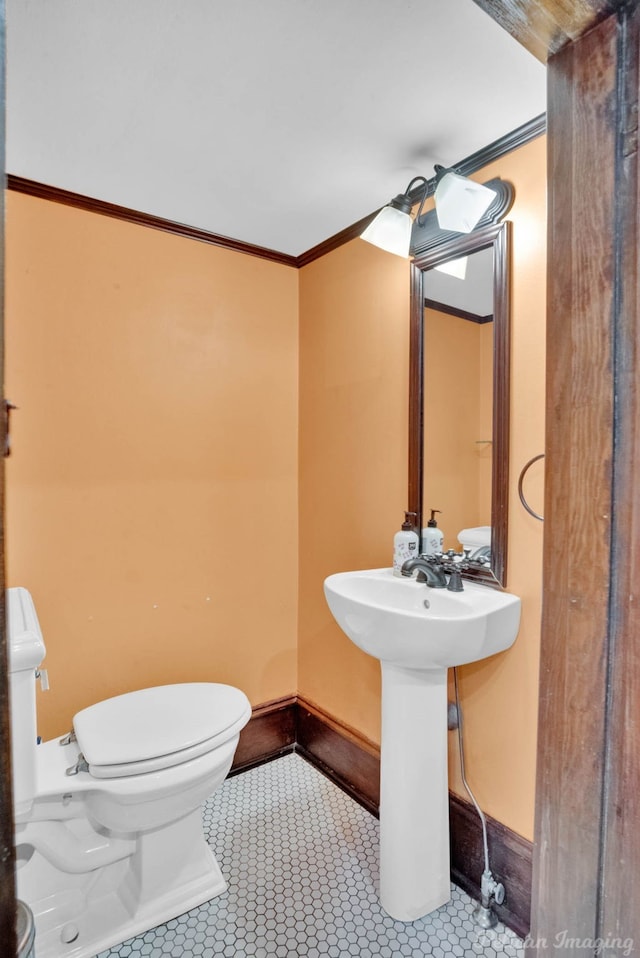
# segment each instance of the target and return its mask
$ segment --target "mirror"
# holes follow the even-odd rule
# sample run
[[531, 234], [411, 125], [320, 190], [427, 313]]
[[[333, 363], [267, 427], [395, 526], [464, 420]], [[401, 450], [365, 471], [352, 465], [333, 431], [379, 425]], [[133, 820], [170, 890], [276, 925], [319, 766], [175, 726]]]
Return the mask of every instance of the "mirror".
[[[463, 575], [497, 587], [506, 587], [508, 516], [510, 351], [509, 346], [509, 224], [484, 221], [469, 235], [440, 232], [434, 219], [414, 232], [414, 256], [411, 272], [410, 394], [409, 423], [409, 510], [417, 515], [416, 530], [420, 536], [434, 508], [442, 511], [436, 518], [444, 536], [444, 549], [462, 550], [458, 535], [464, 529], [485, 527], [490, 545], [483, 548], [482, 534], [468, 543], [490, 559], [488, 566], [469, 568]], [[441, 271], [441, 266], [466, 266], [464, 280]], [[492, 212], [495, 221], [512, 205], [512, 189], [498, 213]]]

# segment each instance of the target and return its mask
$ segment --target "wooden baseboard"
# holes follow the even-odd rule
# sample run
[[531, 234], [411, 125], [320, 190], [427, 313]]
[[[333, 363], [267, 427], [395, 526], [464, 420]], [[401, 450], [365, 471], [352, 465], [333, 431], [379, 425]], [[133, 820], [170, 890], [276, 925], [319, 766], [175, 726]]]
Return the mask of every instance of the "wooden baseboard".
[[378, 815], [380, 791], [379, 787], [380, 767], [379, 748], [349, 727], [337, 722], [312, 703], [298, 697], [296, 750], [374, 815]]
[[[374, 815], [378, 816], [380, 759], [379, 748], [355, 730], [338, 721], [316, 705], [300, 697], [292, 696], [266, 703], [254, 709], [251, 719], [241, 734], [231, 774], [237, 773], [295, 750]], [[496, 820], [486, 816], [491, 869], [496, 880], [504, 883], [507, 893], [504, 903], [495, 909], [499, 919], [523, 938], [529, 933], [532, 871], [532, 844]], [[474, 899], [480, 899], [480, 885], [484, 864], [482, 828], [476, 810], [469, 802], [450, 792], [451, 879]]]
[[296, 729], [297, 697], [289, 696], [268, 702], [254, 708], [250, 720], [241, 733], [230, 774], [233, 775], [277, 758], [294, 750], [296, 741]]

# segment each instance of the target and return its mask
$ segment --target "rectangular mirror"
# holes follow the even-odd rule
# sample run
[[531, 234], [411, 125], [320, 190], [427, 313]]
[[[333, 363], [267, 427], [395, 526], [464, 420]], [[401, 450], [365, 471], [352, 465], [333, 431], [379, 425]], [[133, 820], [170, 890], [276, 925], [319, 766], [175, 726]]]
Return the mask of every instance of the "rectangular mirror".
[[444, 240], [415, 255], [411, 270], [410, 410], [409, 461], [409, 510], [417, 514], [416, 529], [419, 534], [434, 510], [442, 510], [436, 517], [444, 535], [444, 549], [462, 550], [459, 534], [464, 529], [480, 530], [466, 543], [476, 555], [485, 555], [490, 561], [485, 568], [472, 567], [464, 574], [500, 588], [506, 586], [509, 453], [509, 223], [489, 225], [461, 235], [446, 234]]

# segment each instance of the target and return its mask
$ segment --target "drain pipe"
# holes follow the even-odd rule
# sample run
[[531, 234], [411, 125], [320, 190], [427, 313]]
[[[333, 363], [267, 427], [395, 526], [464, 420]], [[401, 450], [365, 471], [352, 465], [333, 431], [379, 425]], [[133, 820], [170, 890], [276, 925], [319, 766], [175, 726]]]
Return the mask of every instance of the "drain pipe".
[[481, 881], [481, 902], [472, 913], [477, 925], [484, 929], [489, 929], [495, 927], [498, 921], [497, 917], [493, 908], [493, 901], [498, 905], [502, 904], [505, 898], [505, 889], [503, 884], [495, 881], [490, 868], [486, 819], [466, 779], [465, 771], [462, 717], [459, 695], [457, 668], [453, 668], [455, 696], [455, 706], [457, 723], [453, 724], [450, 706], [448, 725], [450, 729], [457, 728], [459, 747], [461, 775], [463, 784], [480, 818], [482, 827], [484, 858], [484, 869]]

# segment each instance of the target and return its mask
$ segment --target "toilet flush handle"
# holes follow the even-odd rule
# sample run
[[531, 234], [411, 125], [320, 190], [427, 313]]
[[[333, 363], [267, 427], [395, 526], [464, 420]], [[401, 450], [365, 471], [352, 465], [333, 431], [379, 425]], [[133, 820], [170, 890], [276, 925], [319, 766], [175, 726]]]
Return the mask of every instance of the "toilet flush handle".
[[40, 680], [41, 686], [42, 691], [49, 691], [49, 686], [48, 673], [46, 669], [37, 669], [35, 672], [35, 677]]

